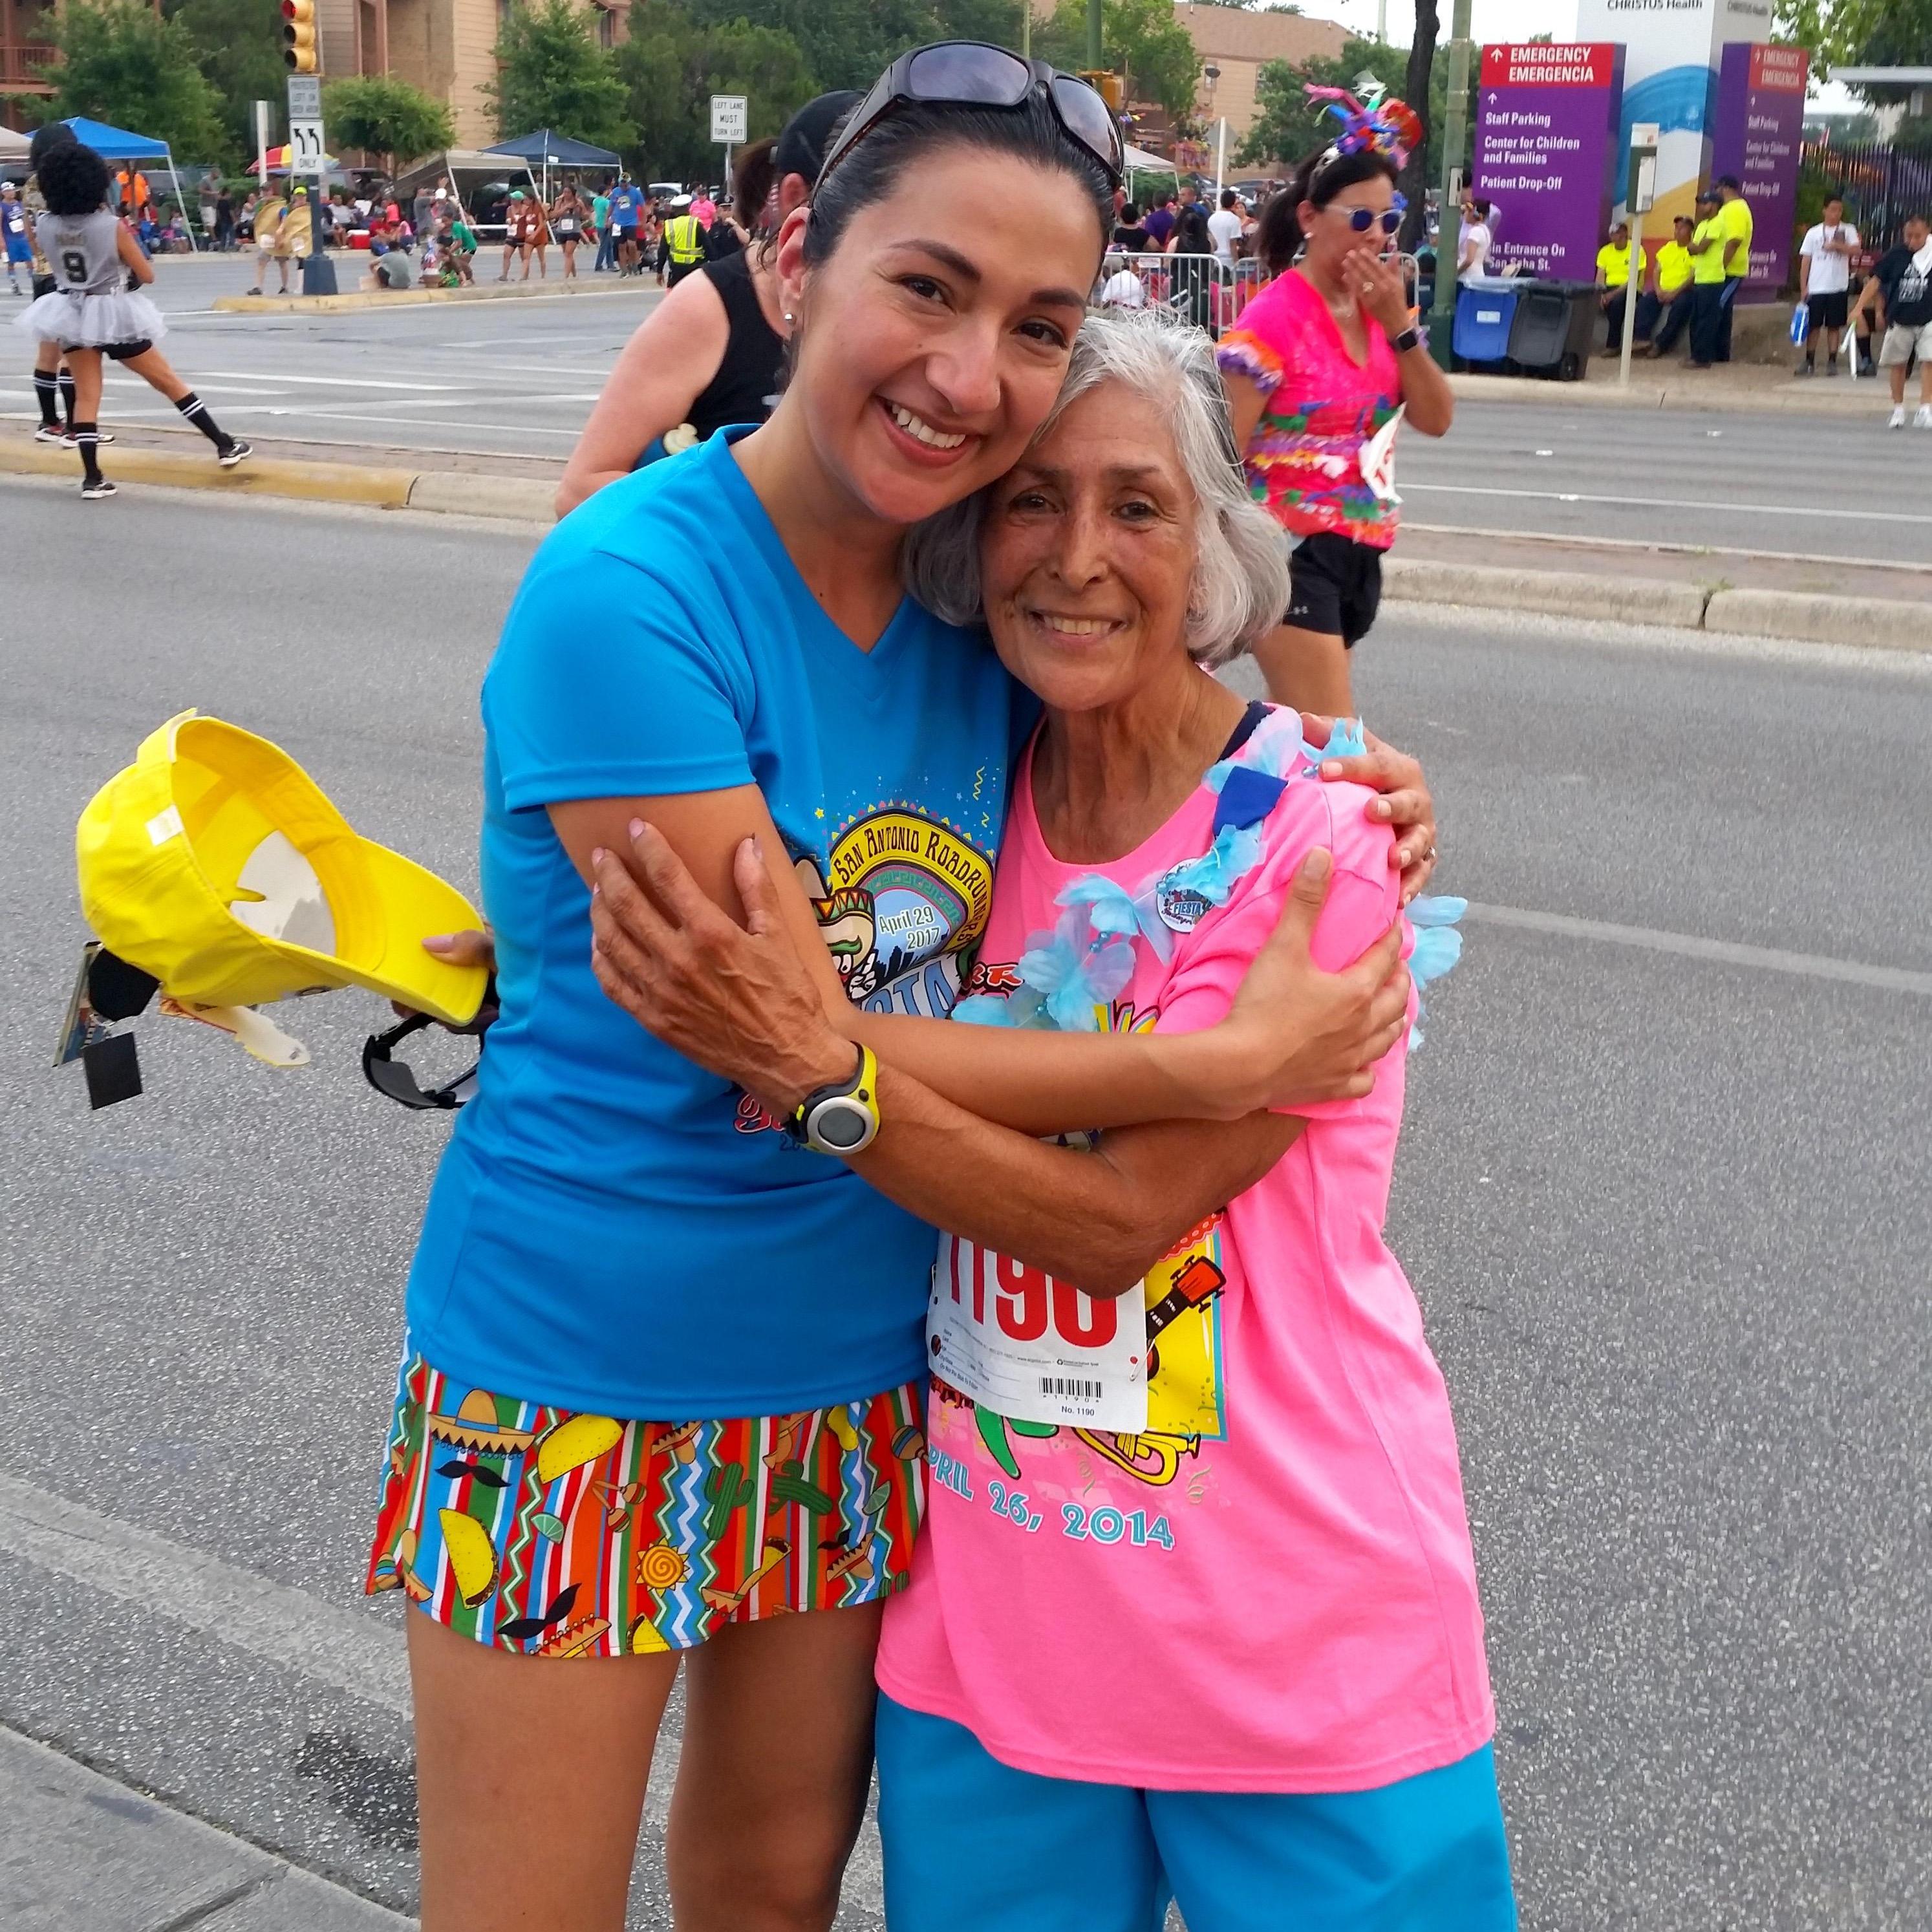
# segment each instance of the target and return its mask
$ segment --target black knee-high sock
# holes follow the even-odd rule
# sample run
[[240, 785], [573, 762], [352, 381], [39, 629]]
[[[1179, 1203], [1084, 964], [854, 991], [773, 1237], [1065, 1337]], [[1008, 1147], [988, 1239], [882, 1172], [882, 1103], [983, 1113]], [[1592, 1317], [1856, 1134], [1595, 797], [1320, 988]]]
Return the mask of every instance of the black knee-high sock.
[[59, 370], [57, 379], [63, 411], [69, 432], [75, 430], [76, 391], [74, 380], [70, 371], [64, 368]]
[[232, 440], [218, 424], [196, 394], [191, 392], [176, 401], [176, 406], [187, 420], [199, 429], [220, 450], [225, 450]]
[[43, 427], [50, 428], [58, 428], [59, 418], [56, 407], [57, 385], [54, 372], [36, 370], [33, 376], [33, 382], [40, 412]]
[[94, 422], [73, 424], [74, 431], [83, 464], [85, 481], [90, 484], [101, 481], [101, 475], [98, 460], [98, 427]]

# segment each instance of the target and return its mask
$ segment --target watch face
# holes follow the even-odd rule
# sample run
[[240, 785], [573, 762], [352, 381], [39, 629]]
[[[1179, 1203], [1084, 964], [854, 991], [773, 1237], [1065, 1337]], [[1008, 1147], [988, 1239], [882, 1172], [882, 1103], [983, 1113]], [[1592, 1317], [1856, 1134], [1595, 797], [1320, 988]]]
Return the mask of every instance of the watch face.
[[869, 1137], [872, 1119], [865, 1108], [850, 1100], [835, 1096], [820, 1103], [812, 1112], [808, 1127], [810, 1136], [827, 1148], [838, 1152], [852, 1151], [863, 1147]]

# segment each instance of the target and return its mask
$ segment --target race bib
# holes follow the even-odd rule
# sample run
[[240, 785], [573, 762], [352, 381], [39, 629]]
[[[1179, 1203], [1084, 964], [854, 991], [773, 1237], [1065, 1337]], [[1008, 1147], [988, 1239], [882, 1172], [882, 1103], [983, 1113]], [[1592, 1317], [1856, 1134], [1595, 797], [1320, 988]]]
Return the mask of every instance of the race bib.
[[962, 1394], [1010, 1420], [1138, 1434], [1148, 1426], [1148, 1328], [1144, 1291], [1138, 1283], [1118, 1298], [1093, 1297], [1022, 1262], [942, 1234], [934, 1272], [928, 1324], [928, 1366], [932, 1372]]

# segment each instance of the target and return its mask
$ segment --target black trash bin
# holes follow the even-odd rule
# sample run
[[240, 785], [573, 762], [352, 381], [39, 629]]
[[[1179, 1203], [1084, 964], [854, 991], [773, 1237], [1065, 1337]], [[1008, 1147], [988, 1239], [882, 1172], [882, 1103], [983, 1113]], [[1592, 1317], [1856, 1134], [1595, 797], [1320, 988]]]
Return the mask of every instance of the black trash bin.
[[1594, 345], [1599, 291], [1594, 283], [1541, 278], [1523, 283], [1519, 292], [1508, 346], [1508, 359], [1524, 373], [1573, 381], [1582, 376]]

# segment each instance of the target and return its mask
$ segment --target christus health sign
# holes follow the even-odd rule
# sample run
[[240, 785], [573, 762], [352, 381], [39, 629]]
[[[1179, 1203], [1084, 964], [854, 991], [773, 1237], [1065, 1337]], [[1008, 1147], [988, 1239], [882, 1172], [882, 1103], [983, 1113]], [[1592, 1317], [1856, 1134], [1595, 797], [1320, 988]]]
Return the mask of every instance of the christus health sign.
[[1611, 40], [1624, 44], [1624, 91], [1616, 143], [1619, 154], [1627, 152], [1633, 123], [1656, 123], [1660, 132], [1653, 213], [1645, 218], [1648, 236], [1666, 236], [1672, 217], [1691, 214], [1700, 179], [1710, 172], [1711, 136], [1716, 104], [1717, 72], [1724, 47], [1735, 42], [1765, 42], [1771, 34], [1772, 0], [1577, 0], [1576, 38]]
[[1712, 172], [1714, 178], [1728, 174], [1738, 178], [1755, 224], [1746, 290], [1774, 292], [1785, 284], [1797, 214], [1797, 190], [1808, 64], [1807, 51], [1796, 46], [1737, 42], [1723, 50], [1713, 128]]
[[1622, 89], [1622, 48], [1612, 44], [1489, 45], [1482, 48], [1472, 190], [1496, 209], [1489, 266], [1494, 273], [1515, 262], [1534, 274], [1590, 281], [1621, 180], [1616, 138]]

